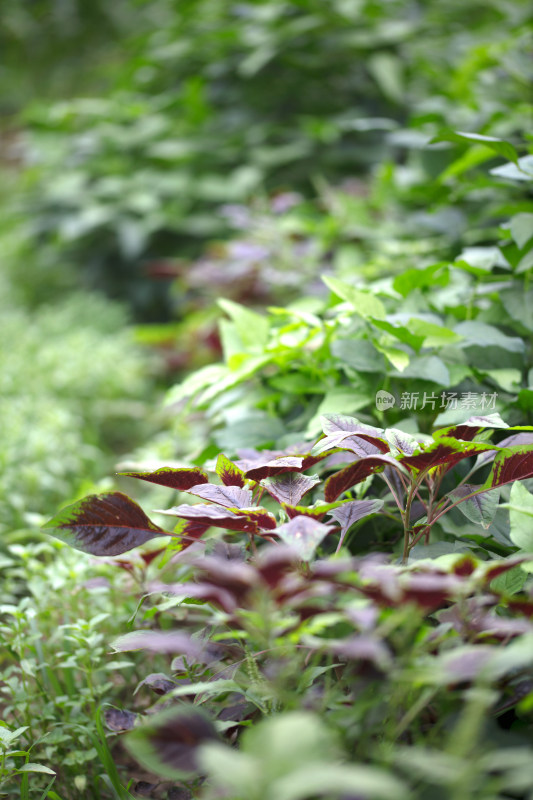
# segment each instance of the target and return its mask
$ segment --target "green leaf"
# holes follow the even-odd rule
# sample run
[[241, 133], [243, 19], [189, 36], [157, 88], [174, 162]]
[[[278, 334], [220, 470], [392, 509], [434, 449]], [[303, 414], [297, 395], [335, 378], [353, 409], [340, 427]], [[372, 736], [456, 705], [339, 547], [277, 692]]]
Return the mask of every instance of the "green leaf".
[[350, 304], [356, 312], [365, 319], [375, 318], [383, 320], [386, 316], [386, 310], [382, 302], [370, 291], [357, 289], [349, 284], [339, 279], [327, 276], [322, 276], [323, 281], [333, 293]]
[[501, 177], [512, 180], [525, 181], [533, 181], [533, 155], [528, 155], [518, 159], [517, 164], [509, 163], [495, 168], [489, 171], [491, 174], [497, 177]]
[[222, 298], [217, 300], [218, 305], [226, 312], [234, 324], [234, 328], [242, 345], [242, 352], [247, 352], [257, 354], [262, 353], [268, 341], [270, 327], [270, 323], [268, 317], [257, 313], [240, 304], [227, 299]]
[[527, 490], [523, 484], [517, 481], [511, 488], [509, 503], [502, 506], [509, 509], [510, 525], [510, 537], [513, 543], [523, 550], [529, 552], [533, 552], [533, 495]]
[[[376, 320], [372, 320], [373, 325], [379, 329], [389, 333], [397, 339], [418, 351], [424, 342], [424, 336], [415, 334], [408, 328], [398, 324], [394, 324], [385, 320]], [[381, 352], [385, 352], [383, 348], [376, 344], [376, 346]]]
[[17, 768], [17, 772], [22, 773], [42, 773], [51, 775], [55, 775], [57, 773], [49, 767], [43, 765], [31, 762], [28, 762], [18, 769]]
[[405, 270], [394, 278], [393, 283], [393, 288], [405, 298], [416, 289], [430, 288], [436, 286], [446, 286], [449, 282], [449, 270], [447, 262], [441, 262], [421, 269], [413, 268]]
[[468, 519], [476, 524], [481, 524], [483, 528], [488, 529], [494, 518], [499, 504], [500, 490], [499, 488], [469, 497], [480, 487], [474, 487], [468, 484], [464, 484], [447, 495], [455, 502], [463, 497], [468, 497], [457, 505], [458, 510]]
[[533, 213], [520, 213], [511, 218], [510, 227], [511, 234], [519, 249], [522, 249], [533, 236]]
[[401, 349], [382, 345], [376, 342], [375, 343], [376, 349], [381, 352], [398, 372], [405, 372], [410, 363], [410, 358], [408, 354]]
[[318, 795], [328, 797], [333, 793], [337, 796], [341, 794], [346, 795], [384, 800], [407, 798], [408, 794], [405, 784], [398, 778], [388, 772], [364, 765], [347, 765], [339, 763], [329, 763], [324, 762], [311, 762], [273, 783], [269, 797], [279, 800], [305, 800]]
[[513, 145], [502, 139], [495, 137], [474, 133], [455, 131], [448, 129], [443, 129], [431, 140], [431, 144], [445, 141], [461, 143], [471, 143], [480, 144], [517, 165], [518, 163], [518, 155]]

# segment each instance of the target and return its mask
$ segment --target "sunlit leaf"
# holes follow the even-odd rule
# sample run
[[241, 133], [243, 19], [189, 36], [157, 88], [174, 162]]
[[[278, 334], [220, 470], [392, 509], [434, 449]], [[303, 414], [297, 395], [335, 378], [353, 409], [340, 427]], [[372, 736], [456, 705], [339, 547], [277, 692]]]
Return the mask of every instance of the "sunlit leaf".
[[245, 486], [245, 479], [244, 472], [231, 461], [223, 454], [221, 452], [217, 459], [215, 470], [220, 479], [225, 486], [237, 486], [241, 488]]

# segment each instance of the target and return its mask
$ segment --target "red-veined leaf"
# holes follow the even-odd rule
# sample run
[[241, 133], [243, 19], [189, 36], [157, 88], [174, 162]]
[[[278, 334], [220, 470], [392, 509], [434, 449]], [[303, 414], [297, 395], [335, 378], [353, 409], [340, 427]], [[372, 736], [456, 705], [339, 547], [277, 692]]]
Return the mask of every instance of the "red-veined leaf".
[[91, 495], [63, 509], [43, 527], [45, 531], [74, 547], [95, 556], [113, 556], [121, 554], [148, 541], [157, 536], [170, 534], [152, 522], [138, 505], [123, 493], [115, 492], [98, 495]]
[[208, 476], [204, 471], [198, 468], [173, 468], [166, 467], [150, 472], [129, 472], [117, 473], [122, 476], [128, 476], [171, 488], [180, 491], [186, 491], [194, 485], [208, 483]]
[[408, 476], [408, 471], [395, 458], [384, 454], [367, 456], [361, 458], [328, 478], [325, 484], [325, 499], [329, 502], [335, 501], [343, 492], [362, 481], [370, 475], [378, 471], [382, 471], [387, 466], [391, 466]]
[[297, 505], [305, 494], [310, 491], [313, 487], [320, 483], [320, 479], [317, 475], [310, 476], [294, 473], [284, 474], [264, 479], [262, 484], [270, 495], [276, 499], [279, 503], [286, 503], [290, 505]]

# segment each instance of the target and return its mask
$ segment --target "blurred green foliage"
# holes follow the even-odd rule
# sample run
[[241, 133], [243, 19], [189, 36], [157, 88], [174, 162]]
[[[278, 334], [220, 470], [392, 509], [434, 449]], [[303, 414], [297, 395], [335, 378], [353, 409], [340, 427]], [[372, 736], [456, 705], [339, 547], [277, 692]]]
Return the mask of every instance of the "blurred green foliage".
[[[154, 282], [150, 264], [164, 257], [198, 255], [206, 239], [227, 235], [227, 223], [212, 211], [224, 203], [241, 201], [262, 190], [298, 187], [314, 194], [313, 181], [318, 175], [333, 181], [364, 175], [379, 161], [402, 162], [406, 148], [421, 148], [443, 126], [514, 138], [524, 130], [528, 109], [524, 99], [531, 77], [531, 10], [528, 1], [421, 3], [410, 0], [319, 3], [315, 0], [235, 3], [228, 0], [184, 2], [155, 0], [140, 4], [143, 13], [138, 30], [122, 39], [122, 56], [108, 66], [109, 91], [56, 103], [36, 103], [21, 117], [25, 132], [17, 142], [25, 170], [25, 192], [18, 207], [26, 219], [25, 236], [45, 252], [51, 249], [65, 270], [80, 269], [87, 283], [128, 299], [142, 319], [152, 321], [185, 311], [177, 294], [169, 298], [165, 281]], [[429, 181], [448, 163], [444, 152], [442, 160], [421, 158]], [[90, 13], [105, 24], [108, 7], [96, 5]]]
[[99, 297], [80, 293], [64, 301], [32, 311], [3, 302], [1, 310], [0, 343], [0, 416], [2, 420], [0, 459], [2, 478], [0, 485], [0, 530], [4, 535], [13, 530], [30, 528], [67, 496], [75, 496], [111, 470], [115, 453], [126, 451], [150, 430], [144, 421], [148, 385], [146, 360], [134, 345], [131, 333], [126, 328], [126, 315], [122, 309]]

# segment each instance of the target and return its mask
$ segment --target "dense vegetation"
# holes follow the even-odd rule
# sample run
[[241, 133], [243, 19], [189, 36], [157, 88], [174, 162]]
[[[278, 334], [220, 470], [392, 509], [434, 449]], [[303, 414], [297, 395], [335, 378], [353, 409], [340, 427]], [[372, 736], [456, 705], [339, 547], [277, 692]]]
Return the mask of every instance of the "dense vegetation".
[[531, 100], [533, 16], [526, 0], [449, 3], [289, 0], [237, 4], [226, 0], [107, 2], [40, 0], [31, 6], [7, 0], [2, 44], [2, 296], [0, 496], [2, 542], [0, 795], [25, 798], [229, 798], [233, 800], [379, 799], [524, 800], [533, 798], [533, 525], [533, 157]]

